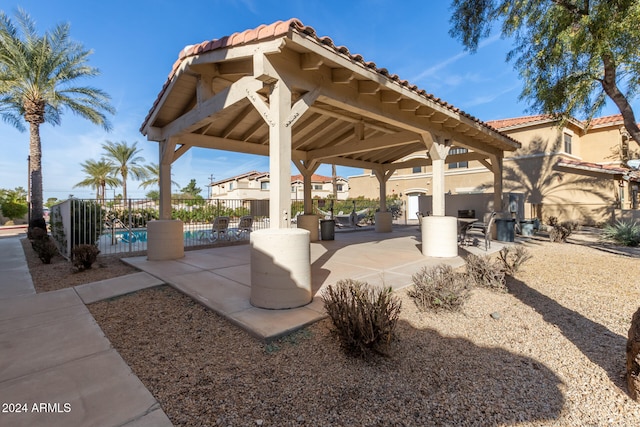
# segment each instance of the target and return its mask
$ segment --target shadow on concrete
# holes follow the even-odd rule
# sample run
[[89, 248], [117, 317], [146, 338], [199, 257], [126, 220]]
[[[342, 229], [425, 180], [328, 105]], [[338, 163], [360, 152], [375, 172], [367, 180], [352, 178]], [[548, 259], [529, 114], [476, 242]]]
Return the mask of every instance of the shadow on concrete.
[[509, 292], [521, 301], [541, 314], [546, 322], [559, 328], [563, 335], [577, 347], [586, 357], [605, 371], [612, 382], [624, 392], [628, 392], [622, 375], [624, 371], [624, 357], [626, 350], [626, 337], [614, 333], [604, 326], [590, 319], [575, 311], [565, 307], [549, 297], [528, 286], [523, 282], [513, 277], [507, 276], [507, 285]]

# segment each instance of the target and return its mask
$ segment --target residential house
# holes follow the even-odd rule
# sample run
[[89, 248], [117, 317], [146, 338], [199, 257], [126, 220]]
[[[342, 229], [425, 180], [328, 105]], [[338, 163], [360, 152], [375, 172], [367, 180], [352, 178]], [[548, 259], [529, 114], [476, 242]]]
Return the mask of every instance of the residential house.
[[[515, 152], [505, 153], [503, 179], [504, 193], [521, 194], [523, 199], [523, 216], [530, 218], [538, 218], [545, 221], [552, 215], [562, 220], [574, 220], [584, 224], [596, 224], [606, 222], [621, 215], [620, 210], [635, 210], [638, 206], [638, 173], [625, 165], [627, 160], [640, 158], [638, 146], [625, 131], [621, 114], [596, 118], [589, 123], [573, 119], [569, 120], [561, 126], [558, 120], [548, 115], [534, 115], [486, 122], [492, 127], [520, 142], [523, 146]], [[493, 193], [493, 175], [479, 159], [460, 162], [448, 162], [445, 174], [445, 194], [461, 195]], [[415, 217], [418, 207], [418, 196], [431, 194], [431, 166], [423, 166], [397, 170], [387, 183], [388, 194], [396, 194], [404, 199], [408, 218]], [[349, 177], [351, 196], [377, 197], [379, 193], [376, 179], [368, 169], [361, 175]], [[467, 148], [460, 146], [451, 148], [449, 156], [466, 153]], [[426, 150], [409, 155], [404, 160], [427, 157]], [[503, 203], [503, 211], [508, 203]]]
[[[248, 200], [262, 200], [269, 199], [270, 176], [268, 172], [251, 171], [246, 173], [211, 183], [211, 198], [221, 199]], [[313, 174], [311, 179], [312, 191], [312, 197], [324, 199], [333, 196], [333, 186], [331, 177]], [[291, 200], [303, 200], [303, 186], [304, 180], [302, 175], [295, 175], [291, 177]], [[349, 189], [348, 180], [342, 177], [336, 177], [337, 200], [347, 200], [349, 193]]]

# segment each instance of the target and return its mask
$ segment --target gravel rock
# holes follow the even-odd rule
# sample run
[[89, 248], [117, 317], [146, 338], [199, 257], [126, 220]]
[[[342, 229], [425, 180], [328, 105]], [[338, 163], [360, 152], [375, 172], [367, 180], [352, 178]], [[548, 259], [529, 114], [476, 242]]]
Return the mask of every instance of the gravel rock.
[[[475, 288], [461, 312], [421, 313], [403, 290], [397, 292], [403, 307], [389, 355], [371, 360], [354, 359], [344, 355], [327, 319], [270, 344], [262, 343], [216, 314], [167, 286], [144, 290], [130, 295], [88, 306], [113, 345], [155, 397], [175, 425], [180, 426], [290, 426], [308, 425], [319, 426], [630, 426], [640, 426], [640, 407], [627, 393], [625, 373], [626, 340], [632, 316], [640, 303], [640, 271], [637, 258], [603, 252], [584, 245], [533, 241], [529, 248], [533, 257], [514, 277], [507, 277], [507, 294]], [[490, 314], [501, 313], [498, 322]]]

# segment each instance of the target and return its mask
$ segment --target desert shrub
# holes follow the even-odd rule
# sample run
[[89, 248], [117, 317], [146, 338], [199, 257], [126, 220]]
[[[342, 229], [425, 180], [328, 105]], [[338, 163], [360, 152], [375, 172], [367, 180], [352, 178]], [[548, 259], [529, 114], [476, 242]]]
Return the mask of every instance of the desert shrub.
[[522, 246], [506, 246], [499, 251], [499, 259], [502, 264], [503, 271], [508, 275], [514, 275], [525, 262], [532, 258], [532, 256], [526, 248]]
[[548, 223], [551, 228], [549, 232], [549, 237], [551, 242], [555, 242], [564, 243], [571, 233], [579, 227], [578, 223], [574, 221], [567, 221], [559, 222], [557, 217], [548, 217]]
[[32, 248], [37, 254], [39, 259], [45, 264], [50, 264], [53, 257], [58, 254], [58, 249], [54, 241], [52, 240], [44, 229], [37, 227], [28, 229], [28, 237], [31, 242]]
[[468, 276], [471, 282], [475, 283], [477, 286], [497, 291], [503, 292], [507, 291], [505, 279], [505, 273], [499, 262], [493, 260], [488, 256], [478, 256], [470, 253], [465, 260], [466, 270]]
[[455, 272], [451, 266], [445, 265], [439, 265], [432, 267], [424, 267], [417, 273], [412, 276], [414, 286], [408, 289], [408, 295], [413, 299], [417, 306], [422, 311], [432, 310], [436, 311], [441, 310], [456, 311], [460, 309], [469, 296], [469, 292], [464, 275]]
[[391, 288], [375, 288], [363, 282], [348, 279], [339, 281], [334, 285], [330, 285], [322, 296], [325, 309], [331, 319], [342, 346], [347, 354], [359, 357], [365, 357], [375, 353], [384, 354], [392, 339], [394, 330], [400, 313], [401, 303], [398, 298], [393, 295]]
[[92, 268], [92, 264], [96, 261], [97, 257], [100, 252], [98, 248], [93, 245], [82, 244], [74, 246], [72, 250], [73, 262], [74, 266], [80, 271]]
[[635, 221], [629, 222], [617, 220], [614, 224], [609, 224], [605, 225], [602, 231], [602, 237], [604, 238], [626, 246], [638, 246], [640, 243], [640, 225]]

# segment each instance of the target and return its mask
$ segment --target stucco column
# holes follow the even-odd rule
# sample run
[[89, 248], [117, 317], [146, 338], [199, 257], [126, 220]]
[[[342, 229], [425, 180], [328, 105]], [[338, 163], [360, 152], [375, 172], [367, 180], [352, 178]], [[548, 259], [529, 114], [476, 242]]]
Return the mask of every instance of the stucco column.
[[319, 216], [313, 214], [312, 195], [312, 185], [311, 187], [312, 176], [319, 166], [317, 162], [313, 161], [309, 163], [305, 162], [295, 161], [296, 166], [303, 176], [303, 182], [304, 214], [299, 216], [297, 220], [297, 227], [303, 229], [310, 231], [310, 241], [315, 242], [319, 240]]
[[492, 156], [491, 159], [492, 169], [494, 180], [494, 206], [493, 211], [502, 211], [503, 207], [502, 205], [503, 193], [503, 158], [499, 156]]
[[289, 228], [290, 223], [291, 195], [291, 152], [292, 138], [291, 129], [287, 120], [291, 111], [291, 91], [281, 79], [273, 84], [269, 99], [270, 103], [269, 144], [270, 186], [270, 228]]
[[429, 150], [429, 155], [432, 159], [433, 183], [432, 210], [432, 215], [437, 216], [445, 216], [445, 159], [449, 152], [450, 148], [447, 140], [440, 141], [440, 137], [435, 140]]
[[171, 165], [173, 160], [173, 156], [175, 145], [175, 143], [172, 139], [160, 141], [159, 148], [159, 219], [164, 220], [171, 220]]
[[379, 183], [380, 193], [380, 211], [375, 213], [375, 232], [392, 232], [392, 216], [391, 212], [387, 212], [386, 199], [386, 183], [395, 170], [384, 171], [380, 169], [373, 169], [374, 173]]

